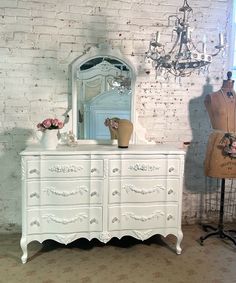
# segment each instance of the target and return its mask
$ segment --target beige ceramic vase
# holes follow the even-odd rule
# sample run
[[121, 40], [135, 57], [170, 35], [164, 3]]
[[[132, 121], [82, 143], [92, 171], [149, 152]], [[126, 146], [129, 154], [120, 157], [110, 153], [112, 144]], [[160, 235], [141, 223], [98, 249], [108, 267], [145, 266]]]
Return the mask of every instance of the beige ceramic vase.
[[133, 125], [131, 121], [124, 119], [120, 119], [119, 122], [118, 131], [117, 129], [118, 141], [118, 147], [121, 148], [128, 148], [130, 139], [133, 131]]

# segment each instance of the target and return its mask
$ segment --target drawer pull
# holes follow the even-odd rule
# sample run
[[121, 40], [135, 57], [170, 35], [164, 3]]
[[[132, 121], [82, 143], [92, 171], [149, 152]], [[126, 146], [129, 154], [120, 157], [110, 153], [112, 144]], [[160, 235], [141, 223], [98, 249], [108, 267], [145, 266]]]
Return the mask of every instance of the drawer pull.
[[94, 224], [92, 223], [98, 224], [98, 220], [95, 218], [94, 218], [90, 220], [90, 224]]
[[112, 194], [113, 196], [118, 195], [120, 195], [119, 191], [116, 190], [112, 192]]
[[92, 197], [97, 195], [98, 197], [98, 193], [95, 191], [94, 191], [90, 193], [91, 198]]
[[173, 189], [169, 189], [168, 192], [169, 195], [173, 193], [174, 192]]
[[92, 173], [98, 172], [98, 169], [96, 168], [92, 168], [91, 170], [91, 174]]
[[31, 222], [30, 225], [30, 226], [34, 226], [35, 225], [39, 227], [40, 225], [40, 224], [38, 220], [35, 220]]
[[167, 218], [168, 221], [174, 218], [172, 215], [168, 215]]
[[168, 171], [171, 172], [172, 172], [176, 169], [174, 167], [170, 167]]
[[119, 168], [115, 168], [111, 171], [114, 173], [119, 172]]
[[118, 218], [116, 217], [115, 216], [112, 220], [112, 223], [119, 222], [120, 222]]
[[39, 197], [40, 197], [38, 193], [35, 192], [30, 194], [30, 198], [31, 198], [35, 197], [39, 199]]
[[34, 173], [38, 175], [39, 175], [39, 170], [35, 169], [31, 169], [29, 172], [30, 174], [34, 174]]

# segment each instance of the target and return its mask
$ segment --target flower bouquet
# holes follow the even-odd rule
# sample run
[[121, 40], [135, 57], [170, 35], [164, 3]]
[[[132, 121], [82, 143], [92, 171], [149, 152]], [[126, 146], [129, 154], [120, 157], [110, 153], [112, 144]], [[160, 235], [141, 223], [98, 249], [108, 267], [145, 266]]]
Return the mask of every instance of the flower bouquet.
[[114, 117], [112, 118], [106, 118], [104, 124], [107, 127], [109, 127], [111, 138], [112, 139], [117, 139], [117, 128], [118, 130], [119, 122], [120, 118]]
[[41, 123], [37, 124], [37, 126], [38, 130], [43, 131], [48, 130], [59, 129], [63, 128], [64, 124], [63, 122], [55, 118], [56, 119], [50, 118], [48, 118], [44, 120]]

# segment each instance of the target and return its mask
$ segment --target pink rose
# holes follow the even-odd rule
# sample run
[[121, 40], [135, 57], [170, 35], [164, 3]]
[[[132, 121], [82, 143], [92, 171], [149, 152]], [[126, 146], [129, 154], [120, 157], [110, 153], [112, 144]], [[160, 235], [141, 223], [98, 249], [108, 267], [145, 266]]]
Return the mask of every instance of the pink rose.
[[49, 118], [45, 119], [42, 123], [37, 124], [37, 128], [42, 131], [55, 129], [59, 129], [63, 128], [64, 124], [63, 122], [55, 118]]
[[47, 129], [51, 127], [52, 123], [51, 124], [51, 119], [45, 119], [42, 123], [43, 127]]
[[63, 128], [64, 124], [63, 122], [59, 121], [58, 122], [58, 127], [59, 129]]
[[118, 124], [119, 126], [117, 119], [116, 121], [114, 120], [110, 120], [110, 126], [115, 129], [118, 129]]
[[58, 119], [52, 119], [52, 125], [56, 127], [58, 126], [60, 122], [59, 121]]

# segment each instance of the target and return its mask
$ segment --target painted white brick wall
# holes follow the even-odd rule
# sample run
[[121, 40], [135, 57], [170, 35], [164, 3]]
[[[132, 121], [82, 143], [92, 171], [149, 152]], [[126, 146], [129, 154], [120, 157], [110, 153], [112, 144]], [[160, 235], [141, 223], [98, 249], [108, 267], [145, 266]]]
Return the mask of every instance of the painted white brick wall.
[[[43, 119], [52, 115], [61, 116], [68, 108], [69, 82], [68, 66], [76, 58], [82, 55], [85, 50], [95, 44], [107, 42], [112, 45], [119, 47], [138, 70], [135, 93], [136, 97], [136, 108], [139, 124], [147, 131], [143, 138], [149, 142], [161, 143], [168, 142], [182, 146], [184, 142], [191, 142], [186, 159], [186, 178], [183, 205], [183, 221], [190, 223], [198, 220], [202, 196], [205, 186], [205, 180], [202, 170], [205, 146], [210, 129], [208, 117], [203, 105], [204, 95], [219, 88], [227, 71], [227, 51], [224, 60], [220, 57], [215, 60], [210, 68], [209, 83], [207, 83], [207, 76], [194, 76], [182, 79], [182, 86], [172, 80], [168, 82], [162, 79], [156, 81], [154, 71], [144, 58], [152, 35], [159, 29], [162, 33], [161, 38], [162, 42], [170, 41], [167, 32], [167, 20], [169, 15], [177, 12], [178, 8], [183, 4], [183, 0], [145, 0], [141, 1], [137, 0], [39, 0], [35, 1], [21, 0], [0, 0], [0, 7], [0, 166], [0, 231], [15, 231], [20, 228], [21, 219], [20, 162], [19, 153], [34, 136], [37, 123]], [[205, 32], [209, 41], [214, 46], [217, 42], [219, 29], [224, 32], [228, 30], [229, 14], [229, 0], [188, 0], [194, 10], [192, 23], [195, 28], [194, 33], [200, 41], [202, 36]]]

